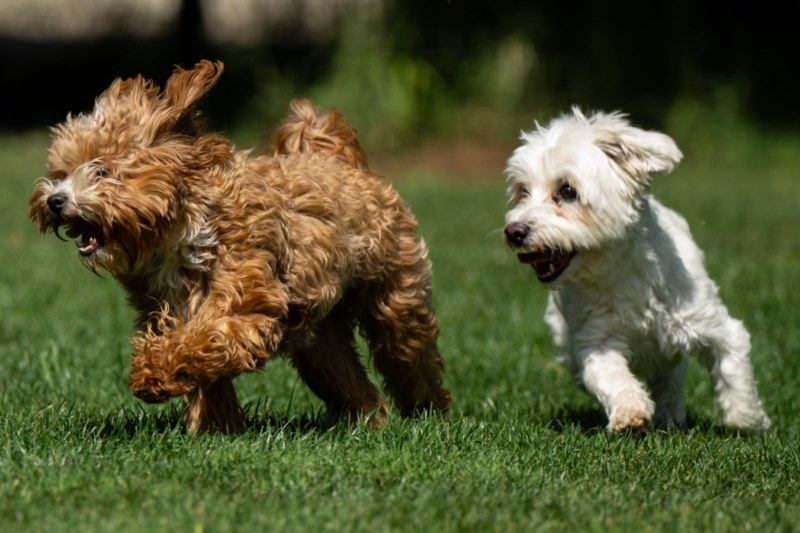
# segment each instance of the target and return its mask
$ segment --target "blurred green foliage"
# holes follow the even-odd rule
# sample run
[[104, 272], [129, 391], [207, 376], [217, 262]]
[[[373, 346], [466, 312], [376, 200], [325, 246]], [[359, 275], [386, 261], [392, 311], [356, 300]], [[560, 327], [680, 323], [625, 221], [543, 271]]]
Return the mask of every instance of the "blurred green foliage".
[[[544, 121], [575, 104], [587, 109], [624, 110], [641, 126], [679, 132], [708, 128], [726, 137], [729, 123], [755, 124], [754, 131], [795, 130], [800, 122], [800, 108], [795, 103], [800, 87], [800, 77], [788, 75], [799, 44], [793, 30], [800, 13], [800, 4], [773, 6], [743, 2], [707, 2], [633, 3], [616, 0], [559, 2], [435, 0], [383, 0], [342, 2], [337, 20], [318, 35], [304, 34], [300, 23], [263, 36], [263, 42], [240, 47], [211, 41], [202, 29], [210, 23], [200, 0], [182, 0], [179, 21], [165, 34], [142, 41], [123, 35], [98, 41], [29, 43], [0, 39], [0, 67], [14, 83], [5, 84], [0, 106], [0, 129], [46, 126], [87, 108], [115, 76], [128, 77], [140, 73], [162, 85], [175, 64], [190, 66], [202, 58], [222, 59], [227, 64], [224, 78], [202, 105], [213, 128], [235, 134], [240, 144], [262, 147], [292, 98], [309, 95], [324, 107], [338, 107], [358, 130], [368, 151], [396, 151], [430, 138], [469, 138], [510, 143], [535, 120]], [[35, 100], [36, 106], [18, 104]]]
[[695, 5], [617, 6], [615, 2], [563, 4], [527, 3], [520, 5], [505, 0], [479, 5], [451, 2], [411, 0], [345, 12], [334, 41], [315, 47], [290, 47], [278, 53], [272, 45], [260, 50], [220, 51], [237, 71], [243, 59], [255, 80], [252, 98], [246, 99], [231, 126], [249, 140], [263, 137], [281, 117], [290, 99], [308, 95], [324, 107], [337, 107], [357, 129], [369, 151], [394, 151], [430, 138], [468, 137], [510, 143], [535, 120], [544, 121], [576, 104], [586, 109], [624, 110], [642, 127], [663, 129], [687, 138], [703, 127], [725, 138], [733, 131], [754, 131], [751, 127], [733, 129], [732, 124], [756, 124], [755, 128], [793, 130], [797, 111], [773, 109], [787, 98], [787, 80], [771, 82], [773, 75], [751, 78], [774, 60], [772, 47], [781, 41], [750, 8], [735, 6], [719, 12]]

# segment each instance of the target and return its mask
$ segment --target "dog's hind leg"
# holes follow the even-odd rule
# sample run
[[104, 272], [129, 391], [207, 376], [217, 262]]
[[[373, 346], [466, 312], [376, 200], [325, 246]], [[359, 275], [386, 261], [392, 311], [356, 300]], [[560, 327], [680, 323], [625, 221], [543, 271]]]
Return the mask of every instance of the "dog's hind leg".
[[188, 431], [200, 433], [206, 432], [239, 433], [243, 432], [245, 427], [243, 413], [239, 405], [232, 380], [228, 378], [221, 378], [210, 386], [197, 389], [184, 396], [186, 406], [183, 417], [185, 426]]
[[431, 307], [430, 268], [424, 246], [419, 241], [408, 237], [404, 254], [401, 249], [400, 258], [408, 260], [405, 267], [401, 266], [380, 286], [375, 288], [359, 318], [360, 325], [373, 357], [376, 368], [382, 376], [386, 390], [393, 396], [402, 416], [408, 416], [428, 408], [441, 412], [448, 412], [451, 396], [450, 392], [441, 385], [444, 364], [436, 343], [439, 332], [439, 325]]
[[328, 421], [332, 423], [344, 416], [353, 422], [360, 418], [369, 418], [370, 424], [377, 427], [385, 420], [387, 408], [376, 387], [369, 379], [355, 347], [353, 325], [345, 316], [334, 309], [331, 314], [317, 325], [313, 339], [306, 347], [294, 348], [291, 354], [292, 363], [308, 387], [326, 404], [328, 412]]
[[385, 388], [393, 397], [403, 417], [431, 408], [444, 413], [448, 410], [451, 397], [450, 392], [442, 387], [443, 362], [436, 345], [439, 326], [433, 314], [424, 302], [418, 302], [414, 305], [405, 297], [391, 293], [385, 297], [394, 301], [393, 307], [377, 306], [371, 315], [362, 319], [361, 324], [377, 369], [382, 375]]
[[652, 423], [658, 428], [670, 428], [684, 425], [686, 420], [686, 412], [683, 391], [688, 365], [688, 359], [684, 357], [675, 367], [665, 374], [648, 382], [652, 397], [656, 405]]
[[771, 425], [758, 397], [752, 365], [749, 357], [750, 345], [750, 336], [740, 321], [728, 317], [720, 329], [708, 339], [708, 346], [700, 355], [699, 359], [709, 371], [714, 385], [717, 400], [722, 412], [723, 424], [731, 429], [765, 430]]

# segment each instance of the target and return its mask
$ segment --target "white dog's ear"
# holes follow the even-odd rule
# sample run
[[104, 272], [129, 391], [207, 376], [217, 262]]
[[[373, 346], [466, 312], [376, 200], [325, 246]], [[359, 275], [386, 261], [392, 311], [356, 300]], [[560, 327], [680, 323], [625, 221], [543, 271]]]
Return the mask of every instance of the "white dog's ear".
[[601, 117], [596, 117], [592, 124], [594, 135], [594, 143], [627, 174], [642, 185], [648, 188], [651, 181], [651, 174], [670, 172], [682, 158], [682, 154], [674, 141], [668, 136], [662, 133], [651, 131], [647, 131], [631, 126], [619, 115], [608, 115]]

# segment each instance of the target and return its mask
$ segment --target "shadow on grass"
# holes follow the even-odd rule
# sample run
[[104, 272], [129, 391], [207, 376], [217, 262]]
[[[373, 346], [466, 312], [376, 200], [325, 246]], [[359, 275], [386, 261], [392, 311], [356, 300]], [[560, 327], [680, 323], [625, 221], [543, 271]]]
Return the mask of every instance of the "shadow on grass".
[[[605, 432], [608, 419], [603, 409], [588, 407], [573, 408], [565, 407], [558, 411], [549, 423], [550, 427], [557, 432], [563, 432], [577, 426], [581, 433], [588, 433]], [[681, 432], [686, 432], [697, 429], [705, 433], [711, 433], [719, 435], [724, 435], [732, 433], [722, 427], [714, 425], [710, 420], [698, 419], [689, 414], [685, 424], [679, 427], [656, 431]]]
[[600, 431], [604, 431], [607, 423], [607, 418], [605, 414], [601, 409], [584, 407], [577, 408], [567, 407], [563, 407], [555, 413], [548, 425], [557, 432], [564, 432], [576, 426], [583, 433], [594, 433]]
[[[99, 438], [129, 440], [150, 435], [188, 435], [183, 426], [183, 406], [176, 402], [159, 408], [151, 408], [144, 406], [124, 407], [99, 419], [85, 420], [85, 428]], [[304, 413], [296, 417], [267, 409], [260, 401], [244, 405], [245, 421], [245, 434], [254, 435], [280, 434], [286, 437], [316, 435], [328, 432], [332, 427], [323, 410]], [[564, 406], [557, 410], [552, 418], [543, 422], [552, 430], [561, 433], [577, 430], [583, 434], [605, 433], [608, 420], [602, 409], [587, 406], [577, 407]], [[688, 415], [686, 424], [679, 428], [672, 428], [667, 430], [649, 429], [646, 433], [668, 433], [672, 434], [694, 432], [717, 436], [728, 436], [738, 434], [703, 418]]]
[[[94, 423], [87, 424], [89, 430], [101, 438], [114, 439], [132, 439], [143, 435], [186, 434], [183, 424], [183, 406], [176, 402], [167, 406], [153, 409], [144, 406], [124, 407], [118, 411], [110, 413]], [[258, 403], [244, 405], [245, 421], [245, 433], [279, 433], [289, 436], [324, 432], [330, 429], [330, 424], [326, 422], [324, 412], [305, 413], [299, 416], [291, 416], [270, 411]]]

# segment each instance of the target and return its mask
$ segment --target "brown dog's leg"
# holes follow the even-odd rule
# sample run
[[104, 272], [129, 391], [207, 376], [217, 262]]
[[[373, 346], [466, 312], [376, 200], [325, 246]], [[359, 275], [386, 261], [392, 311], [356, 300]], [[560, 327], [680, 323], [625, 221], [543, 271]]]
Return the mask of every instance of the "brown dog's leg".
[[231, 378], [222, 378], [206, 388], [200, 388], [184, 396], [186, 407], [183, 418], [186, 429], [190, 432], [200, 433], [211, 432], [219, 432], [228, 434], [241, 433], [245, 428], [243, 413], [239, 405], [234, 387]]
[[374, 384], [370, 381], [355, 348], [352, 324], [334, 310], [331, 314], [317, 326], [315, 338], [310, 345], [293, 351], [291, 356], [293, 364], [306, 384], [327, 405], [329, 422], [333, 422], [341, 417], [347, 417], [352, 421], [368, 416], [372, 427], [380, 426], [386, 415], [386, 406]]
[[403, 416], [409, 416], [416, 412], [430, 408], [440, 412], [448, 412], [451, 396], [450, 392], [442, 387], [443, 361], [436, 344], [440, 327], [431, 307], [430, 267], [424, 245], [413, 236], [401, 241], [399, 257], [408, 261], [406, 265], [399, 264], [390, 282], [375, 291], [359, 319], [378, 370], [383, 375], [385, 388], [394, 398]]
[[186, 395], [198, 388], [212, 388], [214, 383], [226, 377], [230, 379], [242, 373], [256, 371], [277, 351], [281, 337], [281, 327], [278, 321], [266, 315], [254, 314], [250, 315], [227, 316], [203, 320], [197, 318], [189, 322], [180, 322], [171, 329], [161, 327], [162, 335], [150, 329], [144, 336], [133, 338], [134, 354], [129, 385], [138, 398], [151, 403], [157, 403], [165, 401], [172, 397]]
[[214, 273], [215, 284], [196, 311], [188, 318], [179, 313], [173, 316], [166, 307], [152, 319], [143, 336], [132, 339], [134, 354], [129, 382], [129, 386], [137, 397], [150, 403], [163, 402], [170, 398], [191, 393], [196, 388], [206, 388], [224, 377], [233, 378], [242, 373], [256, 371], [277, 352], [283, 335], [283, 321], [288, 307], [284, 287], [280, 281], [269, 279], [263, 271], [266, 259], [254, 253], [255, 258], [250, 260], [230, 259], [231, 265]]
[[425, 315], [419, 311], [408, 310], [396, 318], [373, 316], [364, 320], [363, 325], [376, 367], [383, 377], [386, 390], [393, 396], [402, 416], [410, 416], [416, 412], [430, 408], [440, 412], [448, 412], [451, 396], [450, 392], [442, 386], [443, 361], [436, 345], [436, 338], [438, 331], [438, 324], [432, 313]]

